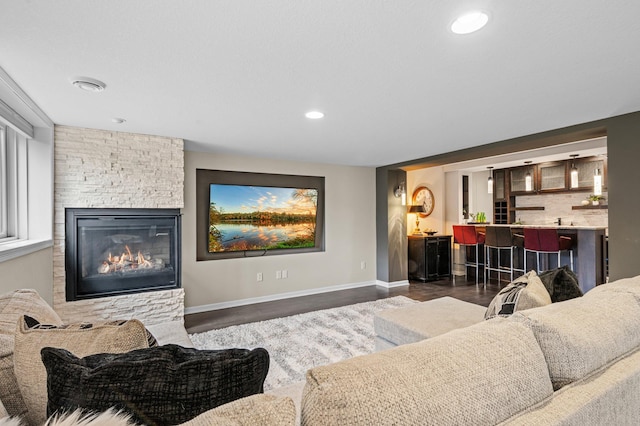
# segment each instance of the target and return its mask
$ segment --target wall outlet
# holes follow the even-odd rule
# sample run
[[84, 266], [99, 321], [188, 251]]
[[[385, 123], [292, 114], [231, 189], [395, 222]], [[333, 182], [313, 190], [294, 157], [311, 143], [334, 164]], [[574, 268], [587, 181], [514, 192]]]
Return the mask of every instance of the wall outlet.
[[361, 261], [360, 265], [361, 269], [361, 270], [365, 270], [366, 268], [366, 261]]
[[278, 270], [277, 272], [276, 270], [276, 279], [281, 279], [282, 277], [282, 271]]
[[286, 270], [282, 270], [282, 278], [284, 279], [288, 278], [288, 271]]
[[258, 272], [257, 275], [256, 280], [257, 278], [257, 282], [259, 282], [263, 281], [263, 274], [262, 272]]

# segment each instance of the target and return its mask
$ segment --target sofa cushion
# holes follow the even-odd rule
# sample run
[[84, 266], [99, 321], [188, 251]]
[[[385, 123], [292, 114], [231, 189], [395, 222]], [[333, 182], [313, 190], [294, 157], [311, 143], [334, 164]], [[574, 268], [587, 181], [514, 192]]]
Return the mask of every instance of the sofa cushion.
[[181, 425], [182, 426], [227, 426], [250, 425], [291, 426], [295, 426], [296, 412], [293, 400], [287, 397], [279, 397], [271, 395], [259, 394], [240, 399], [208, 411]]
[[534, 270], [518, 278], [500, 290], [490, 303], [485, 315], [485, 320], [497, 316], [508, 316], [518, 311], [551, 304], [551, 299], [548, 292]]
[[39, 295], [36, 290], [28, 289], [22, 289], [0, 295], [0, 334], [14, 335], [18, 319], [23, 315], [28, 315], [48, 324], [61, 324], [62, 322], [59, 316], [53, 310]]
[[580, 426], [595, 425], [636, 426], [640, 417], [640, 353], [640, 349], [618, 359], [615, 362], [588, 375], [586, 379], [580, 380], [567, 385], [555, 392], [553, 397], [542, 403], [532, 406], [526, 411], [505, 422], [500, 426], [549, 425], [569, 425]]
[[552, 303], [563, 301], [582, 296], [583, 294], [579, 286], [577, 275], [570, 269], [568, 265], [564, 265], [564, 266], [543, 272], [539, 274], [539, 278], [546, 288], [551, 298]]
[[630, 293], [636, 296], [636, 297], [640, 302], [640, 275], [634, 277], [617, 280], [606, 284], [602, 284], [597, 286], [586, 293], [585, 295], [590, 297], [599, 296], [601, 292], [615, 292]]
[[0, 401], [2, 401], [7, 411], [10, 415], [18, 416], [26, 412], [26, 406], [20, 393], [14, 371], [13, 356], [14, 338], [11, 336], [0, 334]]
[[84, 356], [103, 352], [118, 353], [148, 347], [148, 336], [145, 328], [141, 322], [137, 320], [107, 322], [87, 328], [82, 324], [74, 324], [70, 326], [46, 328], [39, 327], [32, 329], [27, 326], [23, 317], [18, 322], [15, 335], [14, 368], [19, 388], [27, 407], [26, 418], [30, 424], [43, 424], [46, 418], [47, 391], [46, 386], [46, 371], [40, 357], [40, 350], [45, 347], [53, 347], [66, 349], [78, 356]]
[[0, 400], [0, 419], [1, 419], [8, 416], [9, 415], [5, 408], [3, 402], [2, 404], [2, 400]]
[[253, 349], [198, 350], [171, 344], [165, 346], [136, 350], [121, 354], [99, 354], [78, 358], [67, 350], [52, 348], [42, 348], [42, 359], [47, 371], [48, 414], [80, 408], [95, 411], [103, 411], [111, 407], [127, 412], [138, 422], [146, 424], [176, 424], [187, 421], [208, 410], [240, 398], [262, 392], [269, 365], [269, 355], [264, 348]]
[[61, 320], [55, 312], [40, 296], [36, 290], [30, 289], [22, 289], [13, 291], [0, 295], [0, 398], [3, 402], [8, 413], [15, 416], [25, 413], [27, 409], [19, 390], [14, 372], [13, 356], [14, 344], [14, 336], [18, 320], [22, 315], [26, 314], [50, 324], [62, 324]]
[[534, 333], [541, 347], [547, 362], [551, 379], [556, 389], [580, 379], [640, 346], [640, 306], [632, 294], [609, 292], [600, 294], [604, 297], [583, 297], [561, 302], [541, 308], [521, 312], [514, 315], [513, 319], [525, 323]]
[[500, 317], [422, 341], [312, 369], [307, 372], [302, 404], [302, 424], [327, 425], [354, 424], [430, 424], [438, 425], [465, 424], [495, 424], [551, 396], [553, 391], [544, 357], [531, 330], [521, 324]]

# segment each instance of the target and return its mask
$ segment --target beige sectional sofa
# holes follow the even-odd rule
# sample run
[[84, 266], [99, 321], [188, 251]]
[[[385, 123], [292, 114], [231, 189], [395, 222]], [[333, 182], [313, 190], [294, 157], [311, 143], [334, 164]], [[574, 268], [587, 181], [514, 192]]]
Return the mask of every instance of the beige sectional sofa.
[[[194, 347], [181, 321], [176, 321], [145, 326], [137, 320], [124, 321], [120, 324], [95, 324], [91, 327], [76, 325], [62, 327], [62, 321], [56, 313], [34, 290], [24, 289], [0, 295], [0, 426], [7, 424], [14, 425], [19, 421], [23, 426], [44, 424], [46, 414], [46, 372], [39, 361], [40, 349], [44, 346], [63, 347], [82, 356], [89, 353], [106, 352], [114, 353], [148, 347], [149, 343], [149, 330], [159, 345], [172, 343], [185, 347]], [[290, 398], [261, 394], [250, 398], [243, 398], [207, 411], [185, 423], [185, 426], [256, 424], [270, 424], [293, 425], [296, 417], [295, 405]], [[58, 327], [24, 331], [24, 325], [18, 320], [26, 314], [44, 324]], [[117, 426], [131, 424], [120, 416], [108, 412], [103, 414], [106, 419], [99, 419], [94, 422], [101, 425]], [[89, 426], [92, 422], [82, 421], [76, 423]], [[63, 424], [67, 426], [77, 424], [71, 420]], [[88, 332], [91, 336], [81, 336]]]
[[583, 297], [519, 312], [508, 318], [495, 318], [419, 342], [313, 369], [308, 372], [301, 405], [301, 421], [303, 425], [369, 424], [440, 425], [492, 425], [637, 425], [640, 420], [640, 276], [600, 286]]
[[[304, 425], [610, 425], [637, 425], [640, 418], [640, 276], [600, 286], [579, 298], [518, 312], [507, 318], [499, 317], [418, 342], [308, 370], [302, 398], [297, 401], [299, 421]], [[237, 424], [292, 425], [295, 421], [292, 399], [267, 395], [256, 395], [211, 410], [188, 424]], [[264, 414], [258, 421], [256, 412]]]

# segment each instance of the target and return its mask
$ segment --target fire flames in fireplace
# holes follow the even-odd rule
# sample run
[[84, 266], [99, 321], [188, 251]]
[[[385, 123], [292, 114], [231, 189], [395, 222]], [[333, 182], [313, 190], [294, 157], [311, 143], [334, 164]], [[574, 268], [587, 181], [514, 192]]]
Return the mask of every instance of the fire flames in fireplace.
[[120, 256], [111, 254], [110, 252], [107, 258], [98, 269], [98, 274], [108, 274], [118, 272], [124, 273], [142, 270], [164, 269], [165, 263], [163, 259], [159, 258], [154, 258], [149, 254], [143, 254], [140, 250], [135, 257], [129, 247], [125, 244], [125, 249]]

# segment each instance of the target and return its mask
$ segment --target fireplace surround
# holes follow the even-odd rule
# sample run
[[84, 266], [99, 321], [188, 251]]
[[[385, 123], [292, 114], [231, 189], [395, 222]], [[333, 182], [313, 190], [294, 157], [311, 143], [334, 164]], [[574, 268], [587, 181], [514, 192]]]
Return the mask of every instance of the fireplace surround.
[[79, 208], [65, 208], [65, 252], [66, 300], [71, 301], [159, 290], [164, 290], [180, 288], [181, 252], [180, 248], [181, 218], [179, 209]]

